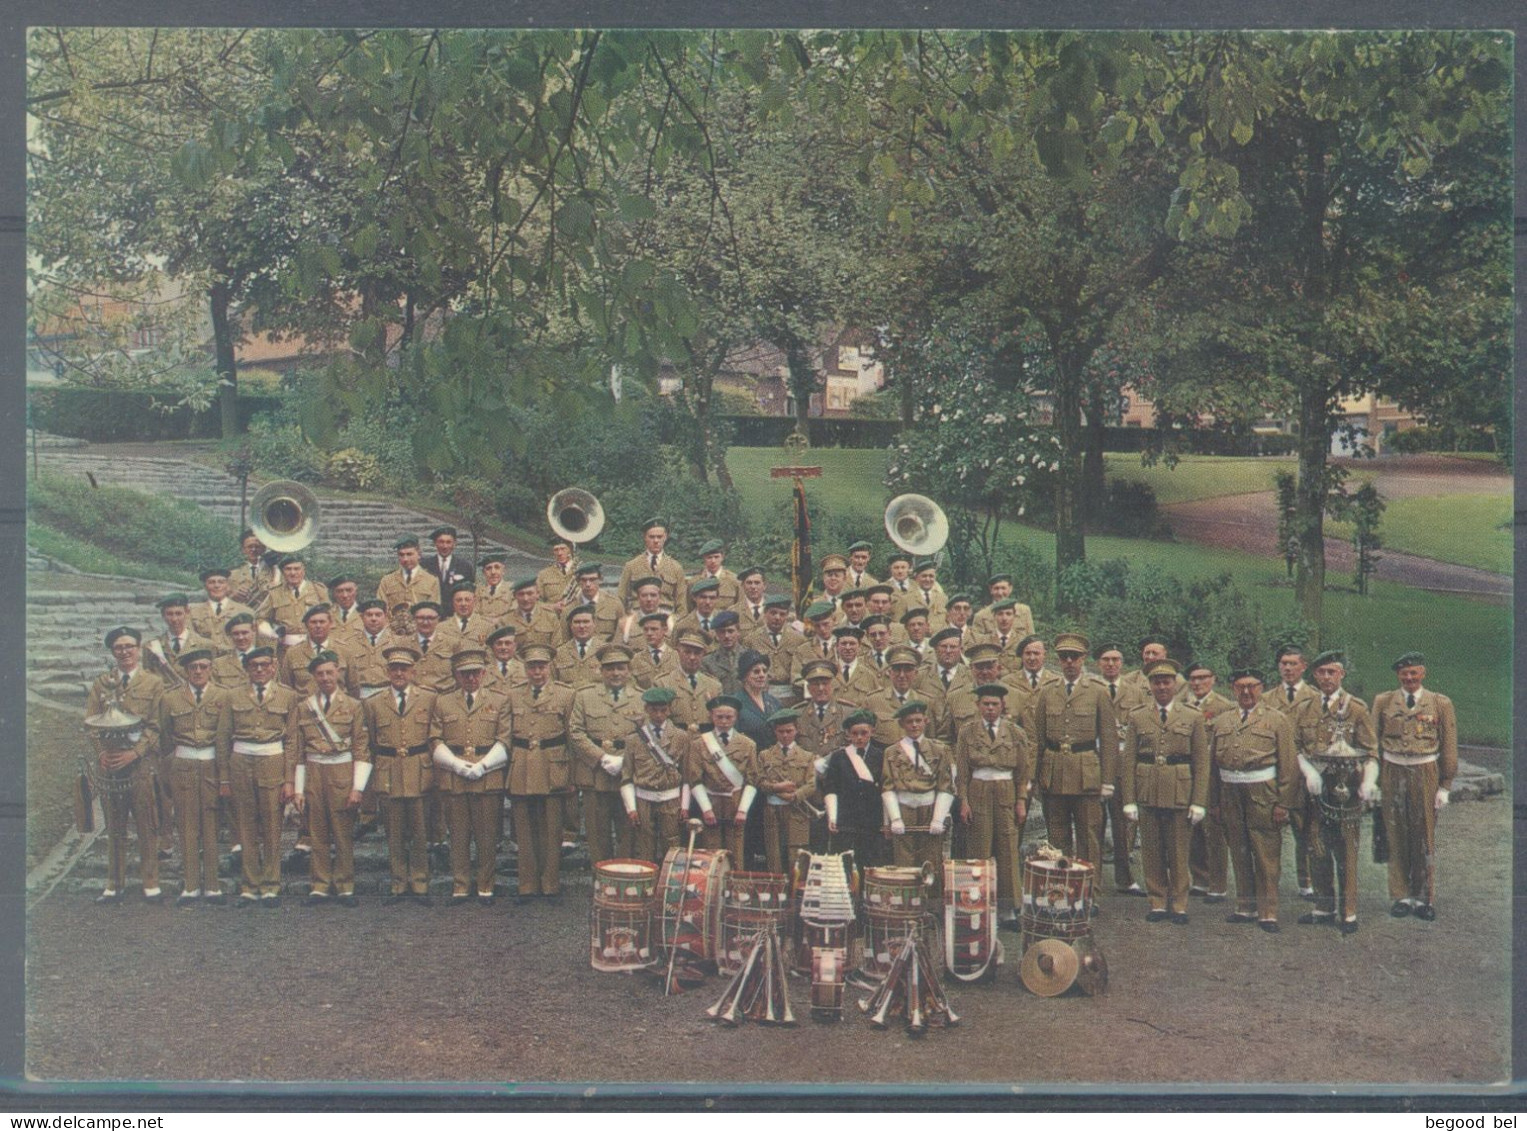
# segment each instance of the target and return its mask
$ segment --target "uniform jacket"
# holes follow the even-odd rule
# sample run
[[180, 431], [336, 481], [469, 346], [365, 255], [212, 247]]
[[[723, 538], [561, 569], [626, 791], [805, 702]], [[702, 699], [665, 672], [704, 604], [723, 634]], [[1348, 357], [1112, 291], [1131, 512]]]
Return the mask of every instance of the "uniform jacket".
[[629, 684], [621, 689], [618, 703], [614, 701], [610, 688], [601, 683], [577, 691], [573, 699], [568, 723], [574, 758], [574, 783], [580, 788], [603, 792], [619, 791], [620, 778], [607, 773], [602, 767], [602, 756], [612, 753], [622, 757], [630, 742], [635, 740], [635, 730], [646, 719], [640, 691]]
[[[348, 752], [357, 761], [370, 761], [369, 742], [361, 704], [338, 688], [333, 694], [328, 712], [322, 716], [339, 741], [337, 745], [319, 722], [316, 712], [321, 710], [321, 702], [315, 704], [313, 695], [299, 697], [291, 716], [292, 754], [287, 768], [286, 784], [295, 786], [294, 769], [311, 755], [325, 756]], [[313, 785], [313, 775], [309, 774], [309, 785]]]
[[1006, 716], [999, 721], [996, 738], [992, 738], [985, 721], [978, 716], [961, 727], [955, 749], [957, 794], [962, 797], [969, 797], [973, 769], [1012, 770], [1017, 798], [1026, 797], [1034, 766], [1029, 737], [1022, 727]]
[[[1117, 781], [1118, 736], [1115, 712], [1104, 685], [1084, 677], [1077, 681], [1068, 699], [1063, 678], [1040, 688], [1034, 708], [1034, 738], [1038, 768], [1035, 781], [1041, 791], [1069, 795], [1096, 793], [1103, 784]], [[1061, 747], [1068, 742], [1074, 750], [1068, 756]], [[1091, 743], [1092, 749], [1074, 749]]]
[[1209, 803], [1210, 759], [1207, 730], [1202, 712], [1175, 700], [1169, 706], [1166, 724], [1161, 723], [1158, 704], [1153, 702], [1135, 706], [1129, 711], [1120, 777], [1120, 793], [1123, 803], [1156, 808], [1181, 809], [1194, 805], [1207, 809]]
[[[481, 762], [494, 744], [501, 742], [509, 750], [509, 726], [504, 696], [493, 690], [481, 688], [473, 694], [473, 705], [468, 709], [465, 691], [458, 687], [455, 691], [437, 696], [430, 707], [428, 741], [432, 751], [437, 741], [446, 744], [456, 756], [469, 763]], [[494, 769], [475, 781], [469, 781], [448, 769], [435, 767], [434, 787], [444, 793], [486, 793], [504, 790], [507, 779], [507, 768]]]
[[409, 611], [413, 605], [425, 601], [439, 603], [441, 599], [440, 579], [421, 566], [413, 569], [409, 580], [405, 583], [403, 569], [398, 569], [382, 576], [375, 596], [386, 604], [390, 626], [396, 635], [404, 638], [413, 632], [412, 616]]
[[527, 683], [508, 690], [504, 709], [511, 737], [508, 786], [511, 796], [541, 796], [570, 792], [573, 787], [573, 753], [568, 734], [568, 722], [575, 692], [567, 685], [549, 682], [537, 696]]
[[1275, 766], [1278, 804], [1291, 809], [1296, 801], [1298, 785], [1302, 779], [1298, 767], [1293, 724], [1285, 714], [1260, 700], [1244, 722], [1238, 707], [1217, 716], [1210, 731], [1211, 753], [1215, 774], [1211, 784], [1211, 804], [1216, 804], [1221, 782], [1219, 771], [1223, 769], [1242, 772]]
[[369, 736], [375, 769], [371, 780], [377, 792], [397, 798], [420, 797], [434, 785], [430, 721], [436, 693], [411, 685], [405, 689], [405, 710], [401, 716], [397, 711], [397, 691], [391, 686], [363, 701], [363, 713]]
[[1414, 709], [1406, 707], [1406, 693], [1401, 689], [1381, 693], [1375, 698], [1373, 710], [1380, 752], [1405, 757], [1416, 757], [1437, 754], [1440, 788], [1449, 789], [1458, 769], [1457, 726], [1453, 702], [1447, 696], [1432, 692], [1423, 687], [1417, 697]]

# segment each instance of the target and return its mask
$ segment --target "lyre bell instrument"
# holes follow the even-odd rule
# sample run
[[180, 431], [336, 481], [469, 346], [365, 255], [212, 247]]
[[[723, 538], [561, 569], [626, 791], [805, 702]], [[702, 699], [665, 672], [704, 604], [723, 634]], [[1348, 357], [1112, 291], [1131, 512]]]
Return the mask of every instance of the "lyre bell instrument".
[[943, 548], [949, 536], [950, 526], [946, 513], [932, 500], [919, 494], [903, 494], [891, 500], [884, 513], [884, 526], [891, 540], [901, 549], [918, 556], [931, 556]]
[[306, 485], [290, 480], [277, 480], [263, 486], [251, 501], [251, 530], [269, 550], [284, 552], [294, 552], [307, 546], [317, 537], [320, 511], [318, 499]]

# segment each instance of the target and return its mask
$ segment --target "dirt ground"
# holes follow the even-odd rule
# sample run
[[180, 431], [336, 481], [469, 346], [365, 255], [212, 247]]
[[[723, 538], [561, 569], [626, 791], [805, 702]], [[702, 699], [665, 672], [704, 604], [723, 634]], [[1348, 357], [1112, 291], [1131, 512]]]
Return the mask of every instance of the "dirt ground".
[[1292, 894], [1291, 842], [1286, 841], [1281, 934], [1223, 922], [1225, 907], [1194, 901], [1188, 926], [1144, 923], [1145, 901], [1106, 892], [1095, 935], [1112, 969], [1106, 996], [1040, 999], [1017, 979], [1016, 936], [1003, 934], [1010, 956], [994, 985], [945, 987], [962, 1023], [914, 1041], [898, 1028], [876, 1031], [854, 1007], [839, 1025], [811, 1021], [804, 981], [790, 981], [797, 1028], [718, 1027], [702, 1015], [723, 988], [714, 976], [700, 989], [668, 1000], [649, 978], [592, 971], [588, 959], [589, 874], [573, 872], [563, 904], [387, 908], [372, 894], [356, 909], [304, 907], [290, 896], [278, 911], [152, 907], [136, 902], [98, 909], [82, 884], [63, 884], [31, 909], [28, 924], [28, 1070], [42, 1080], [588, 1082], [996, 1084], [1032, 1089], [1071, 1083], [1222, 1082], [1322, 1086], [1358, 1082], [1438, 1086], [1498, 1082], [1510, 1077], [1511, 806], [1499, 799], [1453, 805], [1442, 815], [1438, 920], [1389, 919], [1383, 869], [1369, 861], [1365, 829], [1360, 931], [1351, 937], [1294, 922], [1307, 907]]

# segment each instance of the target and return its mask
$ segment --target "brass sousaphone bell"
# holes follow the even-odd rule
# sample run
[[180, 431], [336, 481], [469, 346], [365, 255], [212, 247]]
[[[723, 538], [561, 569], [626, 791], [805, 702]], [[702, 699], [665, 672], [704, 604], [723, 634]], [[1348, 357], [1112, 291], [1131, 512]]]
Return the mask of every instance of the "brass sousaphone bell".
[[317, 537], [320, 510], [317, 498], [306, 486], [296, 481], [280, 480], [269, 483], [259, 490], [251, 502], [250, 528], [270, 551], [294, 552], [308, 546]]
[[551, 496], [547, 506], [547, 516], [550, 526], [557, 535], [576, 545], [590, 541], [597, 537], [605, 525], [605, 514], [597, 498], [588, 491], [574, 487], [568, 487]]
[[892, 499], [884, 512], [884, 526], [891, 540], [901, 549], [918, 557], [930, 557], [942, 549], [948, 539], [950, 524], [944, 512], [933, 500], [919, 494], [903, 494]]

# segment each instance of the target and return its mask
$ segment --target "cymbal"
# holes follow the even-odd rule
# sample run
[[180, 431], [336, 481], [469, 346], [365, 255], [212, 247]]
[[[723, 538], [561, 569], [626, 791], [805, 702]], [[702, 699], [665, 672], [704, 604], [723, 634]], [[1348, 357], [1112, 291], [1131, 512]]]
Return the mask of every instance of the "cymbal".
[[1076, 981], [1080, 964], [1077, 953], [1067, 941], [1059, 939], [1044, 939], [1032, 945], [1024, 955], [1020, 969], [1021, 980], [1029, 990], [1039, 996], [1047, 997], [1058, 996], [1070, 988]]
[[1071, 945], [1077, 956], [1079, 965], [1076, 983], [1087, 996], [1096, 996], [1106, 991], [1108, 980], [1108, 966], [1101, 950], [1097, 945], [1094, 938], [1090, 935], [1071, 940]]

